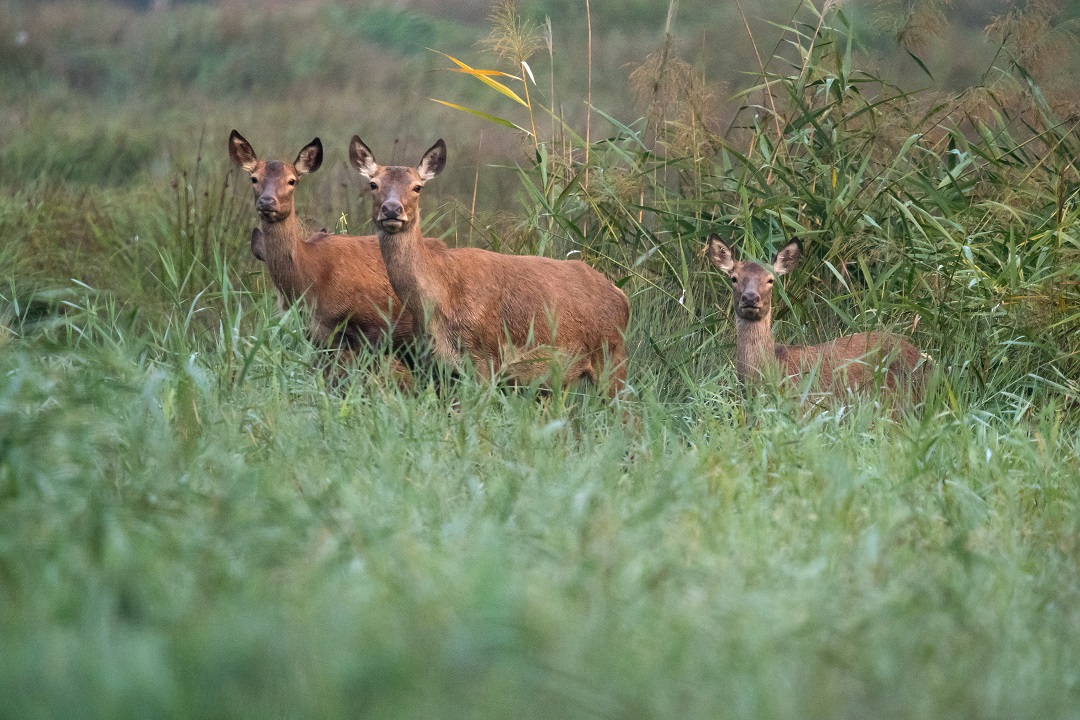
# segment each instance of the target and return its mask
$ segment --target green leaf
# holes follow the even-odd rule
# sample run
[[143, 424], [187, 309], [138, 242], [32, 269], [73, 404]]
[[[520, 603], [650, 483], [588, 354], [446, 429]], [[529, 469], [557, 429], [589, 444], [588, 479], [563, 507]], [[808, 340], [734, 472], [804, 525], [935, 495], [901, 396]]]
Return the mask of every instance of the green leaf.
[[929, 78], [934, 82], [934, 77], [928, 68], [920, 58], [909, 50], [905, 49], [907, 53], [918, 65]]

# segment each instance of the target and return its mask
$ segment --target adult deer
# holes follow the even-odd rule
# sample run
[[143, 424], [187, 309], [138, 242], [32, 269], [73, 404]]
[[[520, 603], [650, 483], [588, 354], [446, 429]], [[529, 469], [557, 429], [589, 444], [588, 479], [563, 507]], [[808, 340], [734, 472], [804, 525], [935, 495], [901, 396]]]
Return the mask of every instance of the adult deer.
[[351, 236], [308, 232], [295, 213], [294, 189], [301, 178], [319, 169], [324, 154], [318, 137], [302, 149], [293, 163], [260, 160], [247, 140], [234, 129], [229, 138], [229, 154], [232, 161], [250, 175], [256, 209], [262, 225], [252, 232], [251, 247], [253, 254], [265, 263], [283, 309], [302, 298], [314, 307], [310, 333], [314, 341], [321, 344], [334, 341], [351, 350], [364, 342], [377, 345], [389, 335], [393, 349], [400, 349], [414, 337], [412, 318], [395, 294], [388, 278], [376, 236]]
[[727, 275], [732, 285], [737, 334], [736, 345], [736, 372], [741, 382], [745, 385], [778, 370], [782, 378], [798, 380], [805, 374], [816, 373], [815, 384], [819, 389], [832, 390], [866, 388], [878, 384], [895, 391], [908, 391], [914, 401], [921, 396], [928, 365], [919, 349], [907, 340], [889, 332], [868, 332], [849, 335], [818, 345], [783, 345], [775, 343], [771, 331], [771, 306], [775, 277], [789, 273], [796, 265], [802, 252], [798, 239], [778, 250], [769, 268], [753, 260], [737, 261], [733, 251], [714, 234], [708, 240], [707, 255], [713, 265]]
[[445, 167], [447, 152], [442, 139], [426, 151], [417, 167], [378, 166], [370, 149], [355, 135], [349, 148], [352, 165], [369, 181], [372, 197], [372, 215], [391, 285], [415, 318], [422, 318], [436, 358], [452, 367], [459, 367], [466, 356], [484, 378], [501, 373], [514, 383], [527, 383], [546, 375], [556, 365], [565, 383], [587, 378], [597, 384], [606, 379], [608, 393], [613, 397], [625, 386], [626, 364], [624, 336], [629, 318], [629, 303], [624, 293], [599, 272], [579, 260], [552, 260], [535, 256], [512, 256], [475, 248], [448, 248], [444, 244], [424, 243], [420, 229], [419, 200], [421, 189]]

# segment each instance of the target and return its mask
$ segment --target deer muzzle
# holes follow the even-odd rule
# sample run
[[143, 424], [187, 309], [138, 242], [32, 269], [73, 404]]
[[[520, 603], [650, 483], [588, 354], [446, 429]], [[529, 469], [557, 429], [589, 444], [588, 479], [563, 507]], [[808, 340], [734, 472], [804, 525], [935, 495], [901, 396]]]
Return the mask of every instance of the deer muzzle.
[[748, 320], [757, 320], [762, 316], [764, 308], [760, 296], [757, 292], [747, 291], [740, 295], [737, 307], [737, 314], [741, 317]]
[[387, 232], [393, 233], [401, 230], [404, 226], [408, 219], [407, 215], [403, 207], [399, 202], [393, 201], [386, 201], [380, 207], [377, 222], [381, 229]]
[[271, 195], [261, 195], [256, 202], [256, 209], [259, 214], [268, 221], [277, 221], [284, 219], [285, 215], [280, 210], [276, 198]]

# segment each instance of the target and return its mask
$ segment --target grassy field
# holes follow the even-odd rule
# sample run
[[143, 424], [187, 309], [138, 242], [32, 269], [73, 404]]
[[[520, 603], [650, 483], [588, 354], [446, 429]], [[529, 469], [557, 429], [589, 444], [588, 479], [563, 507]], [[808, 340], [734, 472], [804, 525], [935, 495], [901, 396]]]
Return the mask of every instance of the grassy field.
[[[595, 1], [592, 134], [585, 143], [583, 9], [558, 0], [522, 4], [521, 17], [539, 31], [528, 104], [516, 104], [417, 43], [487, 69], [520, 67], [478, 40], [533, 38], [527, 25], [499, 29], [486, 3], [419, 0], [398, 6], [297, 2], [254, 13], [247, 3], [181, 4], [160, 12], [74, 3], [0, 3], [0, 594], [0, 719], [193, 717], [550, 718], [1080, 718], [1080, 250], [1075, 92], [1059, 75], [1077, 59], [1067, 19], [1038, 3], [999, 19], [988, 34], [958, 23], [920, 45], [913, 33], [936, 16], [901, 16], [898, 48], [870, 26], [875, 7], [852, 2], [822, 17], [809, 5], [742, 2], [766, 69], [762, 71], [735, 4], [685, 1], [664, 35], [668, 6], [637, 0], [632, 14]], [[441, 394], [430, 381], [403, 393], [382, 355], [366, 354], [328, 391], [299, 307], [282, 313], [246, 241], [256, 221], [245, 179], [228, 166], [224, 142], [234, 126], [264, 155], [290, 159], [315, 134], [327, 142], [328, 166], [300, 184], [299, 203], [315, 225], [363, 230], [369, 206], [345, 160], [347, 137], [358, 131], [382, 159], [413, 163], [439, 134], [450, 144], [449, 169], [425, 190], [426, 230], [451, 242], [560, 257], [575, 250], [621, 284], [631, 298], [629, 395], [613, 406], [588, 390], [512, 393], [465, 378]], [[807, 259], [777, 293], [777, 336], [789, 343], [884, 327], [909, 335], [934, 357], [936, 372], [925, 404], [897, 411], [873, 393], [811, 409], [794, 392], [744, 397], [735, 380], [728, 290], [699, 254], [710, 231], [760, 256], [801, 235]], [[433, 96], [538, 129], [533, 137], [430, 102]], [[552, 55], [543, 42], [544, 15], [552, 16]], [[965, 65], [943, 65], [951, 41]]]

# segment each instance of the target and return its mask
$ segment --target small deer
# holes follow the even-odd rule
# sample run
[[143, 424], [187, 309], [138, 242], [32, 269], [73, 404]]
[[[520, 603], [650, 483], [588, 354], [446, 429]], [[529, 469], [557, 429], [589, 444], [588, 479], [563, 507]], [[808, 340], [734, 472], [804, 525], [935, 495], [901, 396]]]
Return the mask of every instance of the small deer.
[[887, 332], [870, 332], [854, 334], [816, 345], [783, 345], [775, 343], [771, 331], [771, 306], [775, 277], [789, 273], [796, 265], [802, 252], [798, 239], [790, 242], [777, 252], [769, 268], [757, 262], [736, 260], [732, 249], [714, 235], [709, 238], [706, 251], [710, 262], [728, 276], [732, 286], [737, 335], [736, 344], [736, 373], [745, 386], [778, 369], [782, 378], [798, 380], [805, 374], [816, 372], [815, 384], [818, 388], [832, 390], [867, 388], [879, 384], [894, 391], [906, 390], [914, 401], [921, 396], [928, 365], [919, 349], [906, 339]]
[[423, 242], [420, 227], [419, 199], [422, 188], [444, 169], [448, 150], [441, 139], [426, 151], [417, 167], [378, 166], [370, 149], [355, 135], [350, 144], [350, 162], [368, 182], [372, 193], [372, 215], [391, 285], [415, 318], [422, 318], [436, 358], [457, 369], [467, 355], [477, 372], [486, 379], [500, 373], [514, 383], [527, 383], [547, 375], [554, 362], [566, 384], [583, 378], [598, 384], [606, 377], [608, 395], [615, 397], [626, 383], [626, 361], [624, 337], [629, 318], [629, 305], [626, 295], [602, 274], [581, 261], [507, 255], [476, 248], [449, 248], [443, 244]]
[[386, 273], [376, 236], [351, 236], [308, 232], [295, 213], [294, 190], [300, 178], [319, 169], [323, 155], [322, 143], [316, 138], [302, 149], [293, 163], [260, 160], [247, 140], [234, 129], [229, 138], [229, 154], [232, 161], [250, 175], [255, 204], [262, 225], [252, 232], [251, 249], [256, 258], [264, 262], [278, 294], [279, 306], [283, 309], [302, 297], [314, 307], [310, 333], [313, 340], [321, 345], [334, 340], [350, 350], [365, 342], [376, 345], [389, 335], [393, 349], [400, 349], [414, 338], [412, 318], [394, 292]]

